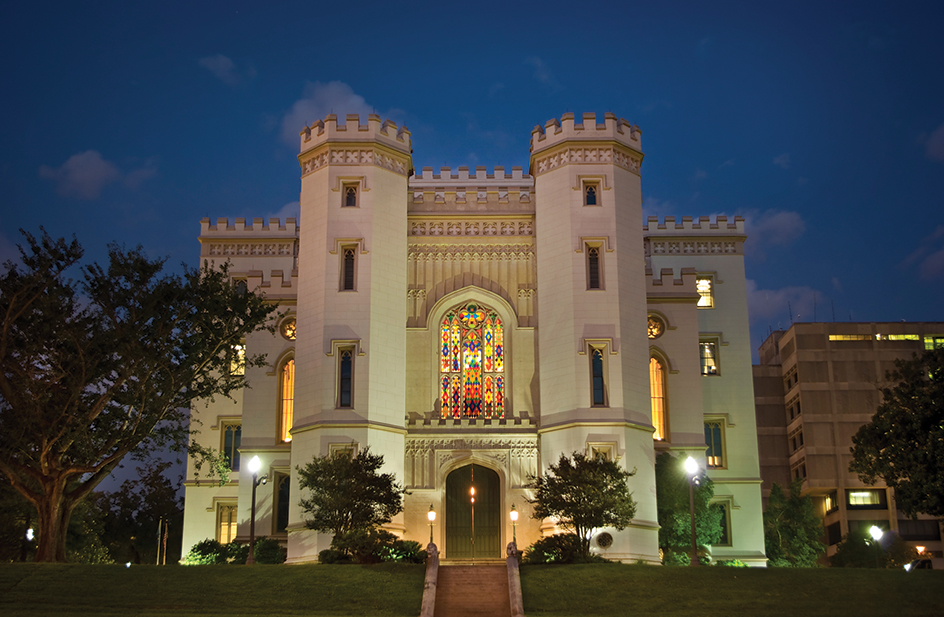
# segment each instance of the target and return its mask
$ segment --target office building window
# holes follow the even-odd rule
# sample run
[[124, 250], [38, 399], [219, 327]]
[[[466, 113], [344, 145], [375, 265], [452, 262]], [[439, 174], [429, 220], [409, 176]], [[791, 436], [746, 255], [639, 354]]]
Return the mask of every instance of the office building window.
[[887, 509], [886, 489], [846, 489], [846, 501], [848, 509]]

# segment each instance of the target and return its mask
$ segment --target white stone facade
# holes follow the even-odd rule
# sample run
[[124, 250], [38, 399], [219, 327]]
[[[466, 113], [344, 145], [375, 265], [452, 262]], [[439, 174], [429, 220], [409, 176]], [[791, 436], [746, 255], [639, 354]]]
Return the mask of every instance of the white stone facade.
[[[239, 424], [241, 466], [223, 488], [188, 470], [183, 551], [204, 538], [220, 537], [221, 513], [236, 504], [235, 538], [248, 539], [251, 483], [245, 462], [258, 454], [272, 482], [258, 488], [256, 534], [285, 539], [291, 563], [314, 561], [331, 538], [305, 529], [294, 469], [336, 448], [372, 448], [407, 489], [404, 512], [389, 525], [391, 531], [425, 544], [430, 535], [426, 514], [431, 505], [439, 515], [432, 536], [446, 557], [463, 557], [465, 526], [455, 498], [458, 474], [471, 468], [494, 493], [482, 496], [475, 517], [483, 535], [475, 557], [500, 557], [513, 532], [507, 515], [513, 504], [521, 514], [516, 530], [520, 547], [556, 529], [553, 521], [531, 520], [526, 483], [565, 453], [602, 451], [635, 472], [629, 483], [638, 507], [635, 521], [623, 532], [608, 529], [615, 541], [602, 552], [611, 559], [659, 563], [653, 460], [663, 449], [706, 460], [706, 420], [722, 438], [709, 472], [729, 520], [728, 545], [712, 547], [713, 558], [739, 558], [757, 566], [764, 563], [759, 467], [755, 426], [743, 256], [744, 228], [741, 219], [642, 221], [640, 129], [608, 113], [601, 124], [589, 113], [579, 122], [567, 114], [532, 131], [530, 173], [502, 167], [413, 172], [409, 132], [372, 114], [364, 125], [353, 115], [341, 126], [332, 115], [301, 132], [301, 221], [201, 222], [201, 259], [230, 262], [233, 276], [280, 304], [287, 320], [296, 319], [297, 338], [259, 333], [246, 342], [249, 354], [266, 353], [269, 366], [247, 372], [251, 387], [233, 401], [218, 400], [194, 411], [203, 444], [225, 448], [224, 427]], [[440, 325], [446, 315], [471, 304], [495, 316], [503, 326], [503, 392], [503, 413], [490, 417], [443, 417]], [[666, 408], [661, 440], [654, 440], [650, 380], [651, 357], [663, 364]], [[294, 399], [290, 441], [281, 440], [281, 371], [294, 361]], [[710, 279], [713, 308], [699, 308], [698, 279]], [[714, 344], [712, 371], [705, 376], [699, 342]], [[647, 337], [647, 316], [664, 325], [657, 338]]]

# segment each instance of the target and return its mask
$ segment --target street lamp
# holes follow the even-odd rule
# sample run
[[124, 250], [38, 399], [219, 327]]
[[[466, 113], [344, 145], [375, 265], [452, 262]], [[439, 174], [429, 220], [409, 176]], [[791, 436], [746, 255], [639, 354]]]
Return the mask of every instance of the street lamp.
[[691, 528], [692, 549], [691, 566], [699, 566], [697, 547], [695, 519], [694, 496], [694, 487], [698, 480], [699, 467], [697, 462], [693, 457], [689, 456], [684, 463], [684, 468], [689, 480]]
[[516, 526], [518, 518], [518, 513], [516, 509], [516, 505], [514, 503], [511, 508], [510, 514], [510, 518], [512, 522], [513, 528], [513, 542], [515, 545], [515, 550], [517, 550], [516, 535]]
[[429, 543], [433, 545], [433, 528], [434, 522], [436, 518], [436, 511], [435, 513], [432, 503], [427, 514], [428, 519], [430, 528], [430, 539]]
[[252, 474], [251, 510], [250, 529], [250, 542], [249, 553], [246, 560], [246, 565], [253, 565], [255, 562], [254, 555], [255, 533], [256, 492], [257, 487], [260, 483], [264, 485], [267, 481], [267, 473], [260, 478], [257, 474], [261, 467], [261, 461], [258, 456], [254, 456], [249, 462], [248, 467]]
[[879, 543], [884, 534], [883, 530], [877, 526], [874, 525], [869, 528], [869, 534], [871, 537], [873, 546], [878, 547], [875, 549], [876, 559], [876, 568], [881, 568], [879, 558], [881, 546]]

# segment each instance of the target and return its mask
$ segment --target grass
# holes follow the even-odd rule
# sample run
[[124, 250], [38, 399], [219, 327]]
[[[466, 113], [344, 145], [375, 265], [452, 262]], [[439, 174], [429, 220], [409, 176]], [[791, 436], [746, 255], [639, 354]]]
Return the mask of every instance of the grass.
[[[174, 616], [179, 617], [225, 615], [233, 617], [255, 616], [276, 617], [302, 615], [333, 617], [354, 615], [417, 617], [420, 609], [425, 567], [388, 564], [373, 566], [205, 566], [183, 567], [0, 564], [0, 616], [9, 617], [100, 615]], [[614, 564], [592, 564], [571, 566], [524, 566], [521, 571], [525, 611], [528, 617], [586, 617], [602, 615], [651, 615], [668, 614], [680, 616], [741, 615], [772, 617], [831, 615], [878, 616], [938, 616], [944, 603], [944, 571], [925, 571], [830, 569], [665, 568]]]

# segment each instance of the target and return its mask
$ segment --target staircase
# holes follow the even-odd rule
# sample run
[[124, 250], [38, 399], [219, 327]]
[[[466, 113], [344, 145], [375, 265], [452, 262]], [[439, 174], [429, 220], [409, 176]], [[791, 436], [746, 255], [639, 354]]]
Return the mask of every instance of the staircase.
[[503, 565], [480, 565], [476, 566], [458, 565], [444, 565], [439, 567], [435, 609], [435, 617], [510, 617], [511, 611], [509, 596], [507, 567]]

